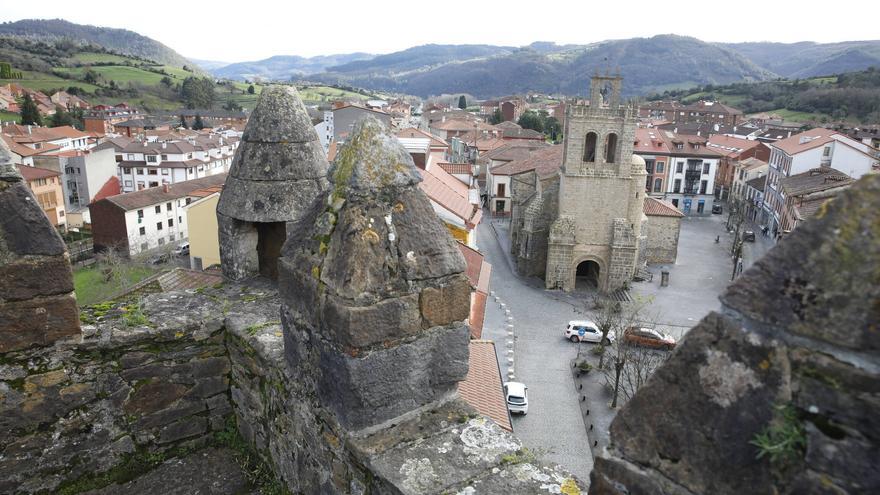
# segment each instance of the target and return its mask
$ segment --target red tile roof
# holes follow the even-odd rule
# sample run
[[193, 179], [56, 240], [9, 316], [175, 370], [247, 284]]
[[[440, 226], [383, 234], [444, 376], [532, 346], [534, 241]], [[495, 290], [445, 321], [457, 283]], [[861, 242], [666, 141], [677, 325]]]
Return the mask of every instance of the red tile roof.
[[101, 187], [92, 200], [93, 202], [112, 196], [120, 194], [121, 190], [119, 181], [117, 177], [110, 177], [105, 184]]
[[684, 217], [684, 214], [679, 211], [675, 206], [670, 203], [651, 197], [646, 197], [644, 202], [643, 209], [645, 215], [650, 216], [680, 217]]
[[394, 134], [399, 138], [430, 138], [432, 147], [440, 147], [447, 148], [448, 144], [446, 141], [434, 135], [416, 128], [406, 128], [398, 131]]
[[469, 370], [466, 379], [459, 383], [459, 392], [461, 397], [481, 414], [489, 418], [508, 431], [513, 431], [512, 426], [503, 391], [501, 377], [496, 356], [494, 343], [489, 340], [471, 340], [470, 345]]
[[423, 179], [419, 184], [419, 188], [431, 199], [460, 218], [470, 228], [474, 227], [481, 221], [482, 211], [475, 205], [470, 203], [468, 186], [448, 173], [440, 167], [431, 167], [430, 170], [418, 169]]
[[815, 128], [774, 142], [770, 146], [778, 148], [788, 154], [792, 155], [821, 146], [834, 140], [831, 136], [839, 133], [830, 129], [820, 128]]
[[476, 291], [472, 293], [472, 298], [468, 324], [469, 322], [470, 337], [473, 339], [478, 339], [482, 337], [482, 332], [484, 324], [486, 305], [488, 295], [483, 292]]
[[24, 179], [30, 181], [52, 177], [61, 176], [61, 173], [53, 170], [38, 167], [34, 167], [22, 165], [15, 165]]
[[762, 144], [760, 141], [737, 138], [719, 134], [709, 137], [707, 146], [724, 155], [730, 157], [739, 155], [746, 151], [759, 146]]
[[539, 176], [544, 177], [559, 170], [562, 164], [563, 152], [563, 145], [560, 144], [538, 149], [532, 149], [528, 156], [510, 161], [496, 167], [491, 171], [493, 175], [515, 175], [531, 171], [535, 171]]
[[472, 175], [472, 165], [468, 163], [454, 163], [440, 162], [435, 165], [440, 167], [445, 171], [450, 174], [457, 175]]

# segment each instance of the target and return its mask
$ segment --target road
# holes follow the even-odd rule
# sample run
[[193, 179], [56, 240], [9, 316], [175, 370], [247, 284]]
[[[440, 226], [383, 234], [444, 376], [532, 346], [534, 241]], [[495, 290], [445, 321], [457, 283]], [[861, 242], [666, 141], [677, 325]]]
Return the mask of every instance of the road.
[[[593, 464], [589, 441], [581, 414], [569, 365], [577, 353], [577, 345], [563, 339], [563, 332], [568, 321], [579, 316], [569, 302], [554, 298], [534, 280], [527, 281], [514, 274], [492, 231], [489, 216], [478, 228], [477, 239], [479, 247], [492, 267], [490, 289], [507, 306], [503, 308], [492, 297], [487, 305], [483, 337], [495, 341], [502, 377], [508, 378], [507, 323], [512, 324], [515, 337], [515, 349], [513, 365], [515, 380], [522, 382], [528, 387], [529, 411], [526, 416], [513, 416], [514, 431], [524, 444], [547, 460], [561, 465], [587, 483]], [[513, 321], [508, 321], [505, 309], [509, 309]]]

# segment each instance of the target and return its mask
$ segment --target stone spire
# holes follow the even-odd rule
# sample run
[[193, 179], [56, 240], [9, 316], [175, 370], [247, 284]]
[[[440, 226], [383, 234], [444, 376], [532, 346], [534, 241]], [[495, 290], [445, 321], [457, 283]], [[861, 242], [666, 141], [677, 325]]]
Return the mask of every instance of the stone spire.
[[279, 264], [279, 284], [283, 299], [282, 315], [286, 356], [295, 373], [316, 390], [319, 402], [333, 413], [342, 427], [355, 430], [378, 425], [427, 404], [454, 396], [457, 382], [465, 378], [468, 365], [468, 331], [465, 321], [468, 316], [470, 293], [461, 253], [417, 185], [421, 179], [408, 153], [375, 118], [368, 118], [358, 122], [331, 170], [332, 192], [326, 203], [316, 203], [311, 213], [292, 231]]
[[26, 348], [35, 345], [48, 345], [60, 338], [80, 334], [78, 309], [73, 291], [72, 271], [64, 242], [50, 222], [14, 166], [6, 144], [0, 139], [0, 353]]
[[[328, 165], [316, 132], [295, 88], [288, 86], [271, 86], [264, 89], [256, 106], [250, 117], [234, 159], [217, 207], [222, 267], [225, 275], [232, 279], [240, 279], [262, 270], [262, 254], [257, 252], [260, 239], [260, 224], [297, 221], [316, 198], [326, 190]], [[284, 239], [284, 228], [278, 233], [269, 237]], [[280, 245], [273, 250], [276, 258]]]

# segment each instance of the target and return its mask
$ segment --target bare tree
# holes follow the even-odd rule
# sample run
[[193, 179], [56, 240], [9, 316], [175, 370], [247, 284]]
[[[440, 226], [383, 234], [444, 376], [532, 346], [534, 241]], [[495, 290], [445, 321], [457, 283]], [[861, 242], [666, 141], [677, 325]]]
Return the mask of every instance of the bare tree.
[[[609, 328], [608, 332], [614, 335], [608, 348], [611, 352], [612, 366], [600, 365], [606, 378], [606, 383], [612, 385], [613, 397], [611, 407], [616, 409], [621, 386], [621, 376], [626, 383], [627, 393], [634, 393], [633, 386], [637, 387], [641, 385], [644, 365], [649, 359], [641, 355], [640, 350], [631, 345], [626, 338], [626, 331], [630, 328], [639, 326], [645, 315], [651, 303], [651, 299], [639, 299], [623, 303], [617, 303], [618, 310], [606, 313], [607, 320], [604, 322]], [[628, 362], [630, 368], [636, 367], [638, 372], [632, 373], [627, 368]]]
[[592, 303], [593, 319], [602, 335], [600, 342], [597, 345], [600, 358], [598, 366], [601, 370], [604, 366], [605, 348], [610, 343], [608, 335], [614, 332], [615, 328], [619, 327], [623, 309], [619, 301], [613, 301], [597, 293], [588, 301]]
[[617, 406], [618, 397], [622, 396], [624, 403], [629, 401], [635, 394], [648, 380], [653, 374], [666, 360], [670, 353], [666, 351], [637, 346], [626, 343], [620, 347], [623, 359], [616, 360], [614, 369], [603, 370], [607, 387], [613, 391], [612, 409]]

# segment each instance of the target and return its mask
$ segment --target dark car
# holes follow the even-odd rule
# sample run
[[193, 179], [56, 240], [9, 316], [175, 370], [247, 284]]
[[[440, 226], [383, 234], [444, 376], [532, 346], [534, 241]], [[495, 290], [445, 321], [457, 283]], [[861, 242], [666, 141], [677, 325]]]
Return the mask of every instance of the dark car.
[[715, 214], [722, 214], [723, 210], [722, 205], [720, 204], [713, 204], [712, 209], [712, 213]]
[[755, 242], [755, 232], [750, 230], [747, 230], [743, 232], [742, 238], [743, 242]]

